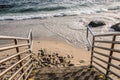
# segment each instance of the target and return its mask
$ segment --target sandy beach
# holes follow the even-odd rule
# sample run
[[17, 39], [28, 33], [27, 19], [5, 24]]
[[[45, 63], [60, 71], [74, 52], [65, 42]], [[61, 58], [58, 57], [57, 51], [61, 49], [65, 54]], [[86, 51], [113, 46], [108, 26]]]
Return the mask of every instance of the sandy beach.
[[95, 20], [100, 20], [105, 22], [106, 24], [107, 25], [97, 28], [93, 28], [94, 33], [96, 34], [109, 33], [114, 31], [109, 27], [112, 25], [118, 22], [119, 22], [120, 18], [119, 17], [120, 13], [113, 12], [103, 12], [105, 13], [88, 14], [82, 14], [78, 16], [73, 16], [55, 17], [49, 17], [46, 19], [35, 19], [25, 20], [7, 21], [0, 21], [0, 35], [18, 36], [21, 37], [27, 37], [29, 30], [32, 29], [33, 35], [33, 39], [38, 40], [59, 40], [67, 42], [71, 44], [76, 47], [85, 48], [86, 48], [86, 38], [85, 40], [86, 32], [86, 26], [90, 21]]
[[[38, 52], [38, 50], [42, 49], [46, 49], [49, 52], [57, 52], [61, 55], [72, 55], [74, 56], [74, 60], [75, 66], [88, 65], [89, 65], [91, 56], [90, 51], [87, 51], [86, 44], [87, 46], [86, 37], [86, 25], [92, 20], [101, 20], [105, 22], [107, 24], [104, 26], [99, 28], [93, 29], [95, 34], [99, 34], [106, 33], [115, 32], [109, 27], [112, 25], [120, 21], [120, 13], [116, 13], [115, 11], [114, 13], [108, 12], [103, 13], [92, 14], [85, 14], [87, 15], [82, 14], [79, 16], [73, 16], [55, 17], [50, 17], [46, 19], [36, 19], [26, 20], [6, 21], [0, 21], [0, 35], [11, 36], [23, 37], [27, 37], [29, 30], [32, 29], [33, 35], [33, 52], [36, 56]], [[82, 59], [83, 63], [79, 63]]]

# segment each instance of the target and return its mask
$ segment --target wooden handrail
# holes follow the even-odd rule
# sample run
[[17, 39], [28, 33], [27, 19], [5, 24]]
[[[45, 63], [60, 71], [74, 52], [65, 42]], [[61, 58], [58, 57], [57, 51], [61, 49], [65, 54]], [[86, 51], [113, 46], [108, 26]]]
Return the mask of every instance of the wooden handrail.
[[89, 32], [90, 30], [91, 35], [94, 36], [95, 35], [92, 31], [89, 26], [87, 26], [88, 30]]
[[[117, 45], [120, 44], [120, 41], [116, 41], [116, 37], [120, 36], [120, 33], [116, 33], [104, 34], [93, 34], [92, 30], [88, 27], [90, 26], [87, 26], [87, 31], [86, 38], [89, 45], [91, 49], [88, 50], [91, 50], [91, 59], [90, 63], [91, 67], [93, 67], [97, 69], [99, 71], [105, 75], [106, 79], [105, 80], [109, 79], [108, 78], [112, 80], [114, 80], [109, 76], [109, 72], [110, 72], [114, 75], [120, 78], [120, 75], [119, 75], [113, 71], [111, 71], [110, 67], [112, 67], [118, 70], [120, 70], [120, 67], [118, 66], [117, 66], [111, 62], [112, 60], [119, 61], [120, 61], [120, 58], [118, 57], [113, 56], [113, 52], [117, 52], [118, 55], [120, 52], [120, 50], [119, 49], [115, 49], [114, 47], [117, 43]], [[107, 43], [111, 44], [111, 47], [109, 48], [95, 45], [95, 43]], [[102, 40], [95, 40], [97, 39], [94, 39], [98, 37], [112, 37], [112, 41]], [[110, 51], [109, 55], [106, 54], [99, 51], [94, 51], [98, 48], [99, 49]], [[105, 67], [97, 62], [97, 61], [94, 60], [93, 58], [94, 58], [105, 63], [106, 65], [106, 67]], [[103, 60], [105, 59], [100, 58], [93, 54], [95, 54], [100, 55], [105, 57], [108, 58], [108, 61]], [[102, 68], [105, 69], [106, 72], [104, 72], [100, 69], [95, 66], [97, 65]], [[89, 33], [88, 35], [89, 32], [92, 36], [93, 38], [91, 42], [89, 39], [89, 35], [88, 37]]]
[[29, 44], [19, 44], [21, 45], [17, 45], [6, 47], [0, 48], [0, 51], [3, 51], [11, 49], [18, 47], [21, 47], [31, 45]]
[[0, 36], [0, 39], [4, 39], [11, 40], [15, 39], [24, 40], [29, 40], [29, 38], [16, 37], [12, 36]]
[[102, 37], [108, 36], [112, 36], [116, 35], [116, 36], [120, 35], [120, 33], [110, 33], [108, 34], [103, 34], [93, 35], [96, 37], [101, 37], [104, 36]]

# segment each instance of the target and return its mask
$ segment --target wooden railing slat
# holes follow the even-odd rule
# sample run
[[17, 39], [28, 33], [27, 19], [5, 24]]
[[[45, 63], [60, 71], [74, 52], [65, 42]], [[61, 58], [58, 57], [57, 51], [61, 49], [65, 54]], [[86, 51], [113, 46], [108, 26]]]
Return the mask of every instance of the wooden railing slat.
[[114, 80], [112, 78], [107, 75], [106, 76], [104, 72], [103, 72], [95, 66], [93, 65], [94, 68], [103, 74], [108, 78], [111, 80]]
[[32, 68], [27, 75], [25, 79], [26, 80], [27, 80], [27, 79], [32, 71], [33, 70], [33, 66]]
[[0, 59], [0, 64], [4, 62], [17, 56], [30, 50], [31, 49], [28, 49], [26, 50], [13, 55], [1, 60]]
[[32, 64], [30, 64], [26, 70], [25, 70], [23, 74], [21, 74], [21, 75], [18, 79], [18, 80], [22, 80], [21, 79], [26, 72], [34, 65]]
[[[87, 32], [86, 37], [87, 41], [89, 44], [89, 46], [91, 46], [91, 60], [90, 62], [91, 68], [92, 66], [105, 75], [105, 80], [109, 79], [108, 78], [112, 80], [114, 80], [109, 76], [109, 72], [113, 73], [115, 76], [120, 78], [120, 75], [116, 74], [116, 72], [110, 70], [111, 68], [112, 67], [116, 69], [120, 70], [120, 67], [118, 66], [117, 66], [111, 62], [112, 60], [119, 61], [120, 61], [120, 58], [113, 56], [114, 52], [117, 52], [119, 55], [120, 51], [119, 49], [115, 49], [115, 44], [118, 44], [116, 45], [120, 44], [120, 41], [116, 41], [116, 40], [118, 37], [119, 35], [120, 37], [120, 33], [116, 33], [115, 31], [115, 33], [103, 34], [95, 34], [94, 36], [93, 32], [89, 27], [88, 25], [87, 28], [86, 34]], [[107, 43], [111, 44], [111, 47], [109, 48], [100, 46], [94, 45], [94, 43], [106, 43], [107, 45]], [[108, 40], [109, 41], [103, 40], [97, 40], [93, 38], [97, 38], [98, 37], [112, 37], [112, 41], [110, 41]], [[95, 51], [96, 48], [105, 50], [110, 51], [109, 55], [106, 54], [99, 51]], [[105, 69], [106, 72], [105, 73], [97, 68], [96, 66], [92, 64], [92, 62], [102, 68]], [[98, 61], [93, 60], [93, 58], [94, 58], [105, 63], [106, 65], [106, 67], [105, 67], [97, 62]], [[105, 59], [100, 58], [93, 54], [97, 54], [99, 56], [100, 55], [105, 57], [108, 58], [108, 61], [103, 60]], [[89, 36], [89, 32], [91, 36], [92, 35], [93, 39], [94, 40], [90, 42], [89, 38], [88, 34]], [[93, 44], [92, 47], [91, 44]]]
[[0, 39], [4, 39], [11, 40], [15, 39], [24, 40], [29, 40], [29, 38], [16, 37], [12, 36], [0, 36]]
[[16, 45], [7, 47], [0, 48], [0, 51], [3, 51], [15, 48], [17, 47], [21, 47], [31, 45], [29, 44], [18, 44], [20, 45]]
[[120, 75], [119, 75], [114, 72], [110, 70], [109, 71], [109, 72], [120, 78]]
[[111, 58], [115, 60], [120, 61], [120, 58], [114, 57], [115, 56], [110, 56], [106, 54], [100, 52], [94, 51], [93, 52], [95, 53], [106, 57]]
[[31, 54], [29, 54], [29, 55], [20, 60], [8, 68], [4, 71], [0, 73], [0, 77], [6, 73], [10, 70], [21, 62], [25, 59], [29, 57]]
[[17, 70], [9, 79], [9, 80], [13, 80], [14, 77], [26, 66], [31, 60], [30, 58], [26, 63]]
[[92, 56], [95, 58], [107, 64], [108, 64], [108, 62], [102, 59], [95, 56]]
[[119, 52], [120, 54], [120, 50], [116, 49], [112, 49], [104, 47], [97, 46], [93, 46], [93, 47], [102, 49], [115, 52]]
[[105, 41], [95, 40], [95, 42], [105, 43], [109, 43], [120, 44], [120, 41]]
[[120, 33], [110, 33], [108, 34], [103, 34], [93, 35], [96, 37], [101, 37], [104, 36], [102, 37], [108, 36], [112, 36], [116, 35], [116, 36], [120, 35]]

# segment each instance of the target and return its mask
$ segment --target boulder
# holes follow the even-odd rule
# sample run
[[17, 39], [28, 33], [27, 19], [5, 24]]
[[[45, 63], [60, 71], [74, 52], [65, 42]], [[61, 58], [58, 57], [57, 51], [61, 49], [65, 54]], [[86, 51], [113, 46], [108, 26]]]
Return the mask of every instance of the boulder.
[[91, 21], [88, 25], [88, 26], [93, 27], [97, 27], [101, 26], [106, 25], [104, 21], [100, 21], [94, 20], [96, 21]]
[[110, 27], [116, 31], [120, 31], [120, 23], [118, 23], [113, 25]]

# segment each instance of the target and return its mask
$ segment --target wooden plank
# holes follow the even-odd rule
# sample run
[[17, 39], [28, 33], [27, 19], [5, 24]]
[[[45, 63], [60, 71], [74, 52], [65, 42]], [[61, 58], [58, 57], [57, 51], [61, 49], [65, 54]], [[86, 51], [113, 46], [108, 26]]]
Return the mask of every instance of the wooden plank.
[[26, 50], [13, 55], [1, 60], [0, 59], [0, 64], [4, 62], [17, 56], [21, 54], [30, 50], [31, 49], [28, 49]]
[[21, 44], [19, 45], [10, 46], [6, 47], [0, 48], [0, 51], [3, 51], [15, 48], [17, 47], [21, 47], [31, 45], [29, 44]]
[[4, 39], [11, 40], [15, 39], [24, 40], [28, 40], [29, 38], [16, 37], [12, 36], [0, 36], [0, 39]]
[[4, 71], [0, 73], [0, 77], [6, 73], [10, 70], [21, 62], [25, 59], [29, 57], [31, 54], [29, 54], [29, 55], [25, 57], [11, 66]]

